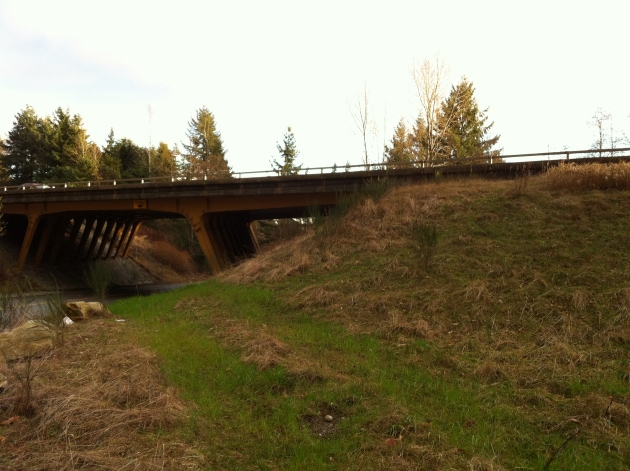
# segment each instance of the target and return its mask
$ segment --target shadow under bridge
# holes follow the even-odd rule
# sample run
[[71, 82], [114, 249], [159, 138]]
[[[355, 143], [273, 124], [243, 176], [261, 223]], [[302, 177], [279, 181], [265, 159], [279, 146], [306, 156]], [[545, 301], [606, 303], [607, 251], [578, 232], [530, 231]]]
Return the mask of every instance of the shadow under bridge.
[[307, 216], [310, 207], [324, 208], [336, 204], [340, 194], [356, 190], [356, 179], [327, 179], [317, 175], [214, 181], [195, 181], [59, 188], [37, 188], [15, 189], [2, 193], [2, 212], [6, 217], [10, 231], [21, 233], [22, 243], [17, 263], [19, 270], [29, 261], [35, 266], [45, 263], [56, 264], [122, 257], [126, 256], [142, 222], [153, 219], [187, 218], [214, 273], [255, 254], [259, 247], [251, 225], [256, 220]]

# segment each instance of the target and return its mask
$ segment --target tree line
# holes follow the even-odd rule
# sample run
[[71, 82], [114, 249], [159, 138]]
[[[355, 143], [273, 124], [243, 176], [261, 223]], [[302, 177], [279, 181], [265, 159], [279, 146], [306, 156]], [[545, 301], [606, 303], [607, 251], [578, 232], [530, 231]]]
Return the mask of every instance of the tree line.
[[214, 115], [205, 107], [198, 109], [188, 125], [187, 135], [188, 141], [181, 152], [176, 145], [172, 147], [161, 141], [157, 147], [143, 147], [126, 138], [117, 139], [112, 129], [109, 134], [105, 146], [100, 147], [90, 139], [80, 116], [58, 107], [51, 116], [39, 117], [32, 107], [28, 106], [16, 115], [13, 125], [5, 141], [0, 139], [0, 180], [10, 184], [18, 184], [35, 182], [50, 183], [123, 179], [200, 174], [205, 174], [209, 178], [219, 178], [229, 176], [231, 172], [226, 159], [222, 139], [216, 127]]
[[[161, 141], [157, 147], [143, 147], [126, 138], [117, 138], [112, 129], [103, 148], [90, 139], [80, 115], [58, 108], [50, 116], [40, 117], [32, 107], [28, 106], [16, 115], [12, 128], [3, 142], [0, 137], [0, 180], [10, 185], [35, 182], [52, 183], [146, 178], [150, 177], [204, 175], [209, 179], [231, 177], [231, 169], [227, 162], [225, 149], [213, 115], [205, 106], [196, 111], [187, 128], [187, 142], [172, 147]], [[417, 117], [411, 126], [401, 119], [395, 129], [389, 145], [384, 145], [381, 161], [390, 168], [413, 165], [418, 166], [453, 163], [462, 158], [486, 161], [499, 158], [502, 150], [495, 148], [501, 136], [491, 134], [493, 123], [488, 121], [487, 109], [481, 110], [476, 101], [474, 84], [464, 76], [445, 97], [442, 93], [445, 71], [443, 62], [426, 60], [413, 68], [413, 77], [420, 105]], [[289, 126], [281, 144], [276, 144], [280, 158], [269, 161], [273, 170], [280, 175], [298, 174], [302, 166], [297, 163], [298, 152], [293, 130]], [[367, 145], [367, 135], [371, 128], [367, 88], [354, 116], [363, 139], [365, 165], [371, 165]]]

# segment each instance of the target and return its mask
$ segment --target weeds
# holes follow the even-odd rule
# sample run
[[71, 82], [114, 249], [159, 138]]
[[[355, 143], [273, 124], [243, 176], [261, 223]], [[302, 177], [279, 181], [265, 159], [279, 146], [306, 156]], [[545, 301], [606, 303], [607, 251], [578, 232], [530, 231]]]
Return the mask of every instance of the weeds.
[[550, 168], [547, 173], [547, 186], [553, 190], [565, 190], [574, 191], [593, 190], [597, 189], [602, 190], [614, 189], [621, 190], [626, 190], [630, 189], [630, 163], [626, 162], [618, 162], [620, 163], [605, 164], [601, 163], [581, 164], [570, 163]]
[[96, 261], [85, 271], [84, 276], [86, 283], [93, 291], [95, 295], [102, 304], [105, 310], [107, 308], [107, 295], [112, 283], [112, 275], [113, 277], [111, 266], [107, 261]]
[[434, 257], [438, 242], [438, 231], [436, 225], [432, 223], [425, 223], [416, 221], [412, 224], [411, 231], [411, 239], [415, 245], [419, 253], [420, 265], [425, 272], [428, 271], [430, 265]]
[[12, 405], [8, 412], [13, 416], [18, 416], [33, 417], [36, 410], [33, 401], [33, 385], [36, 374], [42, 363], [41, 359], [36, 361], [33, 354], [28, 354], [21, 359], [17, 360], [9, 360], [3, 352], [4, 359], [8, 370], [10, 374], [17, 382], [18, 388], [14, 396]]
[[28, 314], [30, 302], [26, 294], [19, 284], [5, 284], [0, 290], [0, 332], [13, 327], [23, 320], [28, 318]]

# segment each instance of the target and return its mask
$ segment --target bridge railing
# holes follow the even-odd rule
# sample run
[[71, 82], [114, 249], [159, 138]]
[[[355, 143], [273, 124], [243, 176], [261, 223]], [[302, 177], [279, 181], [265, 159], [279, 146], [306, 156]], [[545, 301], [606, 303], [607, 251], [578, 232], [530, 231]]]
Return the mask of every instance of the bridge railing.
[[[630, 147], [626, 148], [594, 149], [586, 150], [517, 154], [468, 158], [461, 158], [400, 162], [387, 162], [337, 166], [310, 167], [301, 169], [297, 174], [302, 175], [327, 174], [376, 170], [438, 167], [447, 165], [494, 164], [507, 161], [523, 163], [545, 160], [574, 160], [584, 158], [592, 158], [604, 161], [611, 158], [630, 157]], [[254, 171], [192, 175], [167, 176], [138, 178], [56, 183], [27, 183], [2, 187], [4, 192], [33, 190], [51, 190], [63, 188], [98, 187], [130, 184], [169, 183], [191, 181], [239, 179], [261, 177], [278, 177], [280, 172], [273, 170]]]

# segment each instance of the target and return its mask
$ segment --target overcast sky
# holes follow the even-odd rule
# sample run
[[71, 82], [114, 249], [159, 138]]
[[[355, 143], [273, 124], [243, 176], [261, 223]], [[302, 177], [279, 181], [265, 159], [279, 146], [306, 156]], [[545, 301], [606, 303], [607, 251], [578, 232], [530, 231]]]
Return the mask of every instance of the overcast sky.
[[300, 154], [299, 161], [309, 167], [362, 162], [362, 140], [350, 111], [366, 85], [378, 134], [370, 150], [374, 162], [401, 117], [412, 123], [419, 109], [411, 72], [414, 62], [440, 57], [450, 68], [448, 88], [465, 76], [475, 85], [477, 102], [482, 109], [486, 108], [505, 154], [588, 149], [594, 140], [595, 130], [587, 124], [599, 107], [612, 114], [616, 132], [630, 134], [630, 110], [628, 40], [629, 2], [623, 0], [573, 1], [553, 0], [518, 2], [504, 1], [392, 0], [376, 2], [336, 0], [153, 1], [137, 0], [0, 0], [0, 136], [6, 137], [17, 113], [30, 104], [42, 118], [61, 107], [81, 116], [92, 140], [103, 146], [112, 127], [116, 138], [127, 137], [143, 147], [163, 141], [172, 146], [186, 140], [187, 123], [202, 105], [213, 112], [227, 152], [227, 161], [237, 171], [267, 169], [288, 126], [292, 126]]

